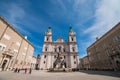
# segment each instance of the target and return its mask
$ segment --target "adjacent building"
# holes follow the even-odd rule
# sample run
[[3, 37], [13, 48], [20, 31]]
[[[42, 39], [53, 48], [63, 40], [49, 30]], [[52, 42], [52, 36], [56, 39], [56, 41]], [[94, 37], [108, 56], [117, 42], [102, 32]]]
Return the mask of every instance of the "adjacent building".
[[66, 43], [62, 37], [57, 37], [59, 38], [55, 41], [52, 40], [52, 34], [53, 36], [51, 28], [49, 27], [46, 33], [45, 34], [44, 38], [44, 42], [42, 50], [41, 60], [40, 65], [40, 69], [47, 69], [52, 68], [54, 67], [53, 63], [54, 64], [58, 56], [60, 56], [62, 60], [62, 61], [64, 64], [64, 68], [78, 68], [79, 63], [78, 50], [76, 38], [76, 34], [73, 30], [71, 26], [68, 34], [68, 40]]
[[37, 57], [35, 56], [33, 56], [31, 62], [31, 69], [34, 69], [32, 70], [36, 69], [37, 59]]
[[88, 56], [86, 56], [80, 59], [80, 63], [79, 66], [81, 70], [88, 70], [90, 66], [89, 67], [89, 63]]
[[87, 54], [89, 61], [89, 65], [90, 65], [89, 69], [96, 70], [120, 70], [120, 23], [118, 23], [118, 24], [105, 34], [100, 38], [97, 38], [97, 39], [92, 45], [87, 48]]
[[31, 64], [31, 60], [33, 55], [34, 49], [33, 45], [27, 40], [27, 37], [22, 36], [19, 32], [10, 25], [6, 20], [1, 17], [0, 18], [0, 69], [2, 70], [6, 70], [16, 68], [30, 68]]
[[36, 60], [36, 65], [35, 69], [38, 70], [40, 69], [40, 64], [41, 58], [39, 54], [38, 53]]

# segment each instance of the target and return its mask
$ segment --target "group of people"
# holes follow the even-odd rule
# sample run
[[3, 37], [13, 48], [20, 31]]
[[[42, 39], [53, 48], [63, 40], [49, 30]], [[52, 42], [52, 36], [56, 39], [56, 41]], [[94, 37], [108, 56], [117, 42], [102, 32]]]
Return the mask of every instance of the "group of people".
[[[18, 72], [19, 73], [21, 69], [19, 69], [20, 68], [16, 68], [14, 71], [15, 73]], [[29, 74], [33, 73], [32, 72], [32, 69], [30, 67], [29, 69]], [[24, 70], [25, 72], [26, 75], [28, 69], [26, 68], [21, 70]]]
[[20, 70], [21, 69], [16, 68], [14, 71], [14, 72], [18, 72], [19, 74]]

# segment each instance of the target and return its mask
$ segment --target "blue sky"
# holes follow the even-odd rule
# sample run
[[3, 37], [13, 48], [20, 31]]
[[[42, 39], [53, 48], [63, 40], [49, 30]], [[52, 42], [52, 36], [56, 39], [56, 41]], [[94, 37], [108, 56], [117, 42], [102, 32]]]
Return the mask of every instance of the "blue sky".
[[79, 52], [79, 56], [82, 57], [86, 55], [86, 48], [92, 44], [95, 40], [96, 37], [100, 37], [109, 30], [120, 21], [120, 8], [119, 6], [120, 0], [0, 0], [0, 15], [2, 16], [12, 25], [23, 35], [26, 36], [24, 35], [28, 36], [28, 40], [35, 46], [35, 49], [34, 54], [36, 55], [40, 53], [41, 54], [44, 37], [44, 34], [48, 27], [51, 26], [52, 28], [53, 37], [53, 41], [54, 41], [58, 38], [56, 37], [62, 36], [66, 42], [68, 37], [68, 31], [71, 24], [73, 28], [73, 29], [76, 33], [77, 40]]

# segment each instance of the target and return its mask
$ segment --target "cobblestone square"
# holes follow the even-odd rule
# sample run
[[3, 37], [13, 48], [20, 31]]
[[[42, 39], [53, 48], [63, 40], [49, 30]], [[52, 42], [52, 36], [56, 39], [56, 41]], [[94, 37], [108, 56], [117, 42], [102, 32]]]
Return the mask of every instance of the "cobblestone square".
[[15, 73], [11, 71], [8, 71], [0, 72], [0, 80], [120, 80], [120, 72], [104, 71], [106, 72], [102, 71], [88, 71], [72, 72], [53, 72], [41, 71], [37, 71], [33, 70], [32, 73], [32, 74], [27, 73], [26, 75], [24, 72], [24, 71], [19, 72], [21, 73]]

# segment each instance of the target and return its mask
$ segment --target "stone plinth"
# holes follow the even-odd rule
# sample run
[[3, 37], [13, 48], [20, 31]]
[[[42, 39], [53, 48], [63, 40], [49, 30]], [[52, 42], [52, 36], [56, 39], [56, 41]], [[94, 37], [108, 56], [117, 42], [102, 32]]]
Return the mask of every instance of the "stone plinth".
[[50, 68], [48, 72], [72, 72], [72, 69], [70, 68]]

